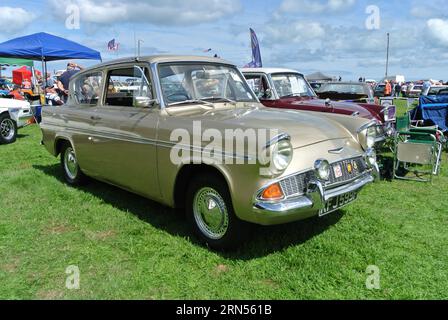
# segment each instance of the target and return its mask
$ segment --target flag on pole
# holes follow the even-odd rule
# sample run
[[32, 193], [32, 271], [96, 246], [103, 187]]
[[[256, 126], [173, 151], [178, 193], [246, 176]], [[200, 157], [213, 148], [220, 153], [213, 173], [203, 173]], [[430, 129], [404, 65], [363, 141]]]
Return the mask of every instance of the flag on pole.
[[245, 66], [246, 67], [257, 68], [261, 68], [262, 66], [262, 60], [261, 55], [259, 42], [255, 32], [251, 27], [250, 29], [251, 42], [252, 54], [252, 61]]
[[116, 39], [111, 39], [113, 40], [109, 41], [107, 47], [108, 45], [108, 50], [111, 51], [117, 51], [119, 47], [119, 43], [114, 40]]

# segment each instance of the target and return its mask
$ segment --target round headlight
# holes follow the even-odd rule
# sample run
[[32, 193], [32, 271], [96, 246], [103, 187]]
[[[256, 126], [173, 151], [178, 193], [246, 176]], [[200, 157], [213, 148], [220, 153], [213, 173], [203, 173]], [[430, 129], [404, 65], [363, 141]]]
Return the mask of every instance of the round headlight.
[[388, 108], [384, 108], [383, 111], [384, 117], [384, 121], [387, 122], [390, 120], [389, 117], [389, 113]]
[[330, 177], [330, 165], [328, 161], [323, 159], [320, 159], [315, 162], [315, 168], [317, 177], [321, 180], [327, 181]]
[[370, 126], [372, 127], [367, 128], [366, 137], [366, 145], [369, 149], [374, 147], [376, 138], [376, 127], [374, 126]]
[[273, 147], [272, 152], [272, 163], [275, 169], [279, 171], [283, 171], [288, 167], [292, 160], [293, 153], [293, 149], [290, 141], [288, 140], [281, 140], [276, 143]]
[[373, 167], [375, 166], [377, 162], [377, 158], [376, 151], [373, 149], [368, 149], [365, 154], [365, 158], [368, 166], [372, 168]]

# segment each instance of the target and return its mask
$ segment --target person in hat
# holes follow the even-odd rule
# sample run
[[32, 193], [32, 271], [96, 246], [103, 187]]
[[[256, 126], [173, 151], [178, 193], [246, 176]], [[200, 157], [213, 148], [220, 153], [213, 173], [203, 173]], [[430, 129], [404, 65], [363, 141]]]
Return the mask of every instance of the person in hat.
[[69, 92], [69, 84], [70, 78], [81, 70], [85, 69], [84, 68], [77, 64], [70, 62], [67, 64], [67, 68], [66, 70], [59, 78], [57, 82], [57, 86], [60, 91], [61, 92], [64, 103], [67, 101]]

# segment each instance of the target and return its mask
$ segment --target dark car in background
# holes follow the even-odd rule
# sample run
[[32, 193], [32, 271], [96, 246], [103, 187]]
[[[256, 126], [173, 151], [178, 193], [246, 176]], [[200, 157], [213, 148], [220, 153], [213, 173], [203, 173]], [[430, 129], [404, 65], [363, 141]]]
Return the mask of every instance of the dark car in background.
[[429, 91], [428, 95], [448, 95], [448, 86], [432, 86]]
[[335, 101], [360, 102], [363, 103], [369, 103], [374, 104], [375, 100], [374, 93], [372, 88], [369, 84], [360, 82], [329, 82], [321, 84], [323, 85], [318, 89], [316, 91], [317, 96], [322, 99], [329, 99]]
[[383, 83], [379, 83], [381, 84], [377, 84], [374, 89], [374, 97], [383, 97], [386, 95], [384, 94], [385, 88], [385, 84]]

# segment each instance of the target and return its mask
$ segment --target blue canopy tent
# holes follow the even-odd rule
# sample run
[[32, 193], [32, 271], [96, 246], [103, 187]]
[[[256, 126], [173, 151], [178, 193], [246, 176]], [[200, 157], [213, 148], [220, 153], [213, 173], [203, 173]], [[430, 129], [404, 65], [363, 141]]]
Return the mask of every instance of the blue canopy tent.
[[414, 120], [423, 120], [429, 125], [437, 125], [441, 131], [448, 131], [448, 95], [441, 95], [439, 96], [421, 96], [419, 100], [419, 106], [411, 112], [411, 118]]
[[42, 62], [43, 74], [47, 73], [46, 62], [50, 61], [76, 59], [85, 59], [102, 60], [100, 52], [89, 48], [72, 41], [46, 33], [42, 32], [26, 36], [20, 37], [0, 43], [0, 57], [16, 58], [33, 60]]
[[46, 33], [42, 32], [9, 40], [0, 44], [0, 57], [5, 57], [44, 61], [49, 61], [75, 59], [86, 59], [101, 60], [101, 56], [99, 52], [69, 40]]

